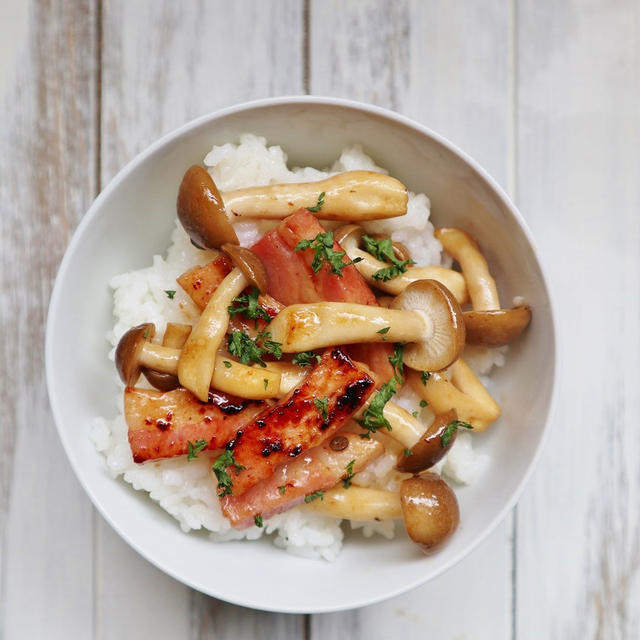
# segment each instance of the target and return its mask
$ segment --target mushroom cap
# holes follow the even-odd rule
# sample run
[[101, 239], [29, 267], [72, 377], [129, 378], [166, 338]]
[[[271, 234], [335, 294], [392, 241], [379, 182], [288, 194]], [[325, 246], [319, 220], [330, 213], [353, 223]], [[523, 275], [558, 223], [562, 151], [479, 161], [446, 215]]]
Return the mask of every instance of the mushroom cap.
[[258, 256], [248, 248], [242, 247], [236, 244], [225, 243], [221, 248], [231, 259], [235, 267], [239, 268], [253, 286], [257, 287], [259, 291], [264, 293], [268, 288], [268, 278], [266, 269]]
[[403, 480], [400, 487], [400, 499], [404, 522], [409, 537], [428, 554], [434, 552], [440, 547], [453, 535], [459, 523], [459, 508], [457, 499], [454, 493], [444, 480], [438, 475], [430, 471], [420, 476], [416, 476]]
[[457, 418], [457, 413], [453, 409], [444, 413], [436, 415], [433, 421], [418, 441], [410, 450], [410, 455], [400, 454], [396, 467], [397, 471], [408, 473], [418, 473], [431, 467], [439, 461], [449, 451], [457, 436], [457, 429], [454, 429], [446, 446], [442, 446], [442, 436], [448, 425]]
[[531, 319], [531, 308], [525, 305], [509, 309], [504, 309], [481, 311], [467, 311], [463, 313], [466, 332], [466, 343], [490, 347], [497, 347], [507, 344], [517, 338], [528, 325]]
[[201, 248], [218, 248], [224, 243], [239, 244], [237, 236], [227, 216], [223, 200], [215, 183], [209, 173], [203, 168], [197, 165], [193, 165], [185, 173], [180, 186], [176, 203], [178, 216], [184, 228], [190, 236], [192, 243]]
[[153, 338], [155, 334], [155, 325], [152, 323], [145, 323], [136, 326], [128, 330], [121, 338], [116, 348], [115, 355], [115, 364], [120, 377], [126, 386], [133, 386], [138, 379], [141, 372], [140, 355], [145, 343]]
[[427, 318], [430, 329], [421, 341], [408, 344], [404, 348], [403, 362], [414, 370], [439, 371], [451, 365], [459, 356], [465, 344], [465, 327], [461, 309], [453, 294], [442, 284], [434, 280], [419, 280], [408, 285], [405, 290], [394, 299], [390, 308], [418, 312]]
[[146, 367], [142, 369], [142, 373], [150, 384], [155, 388], [162, 391], [171, 391], [179, 387], [180, 385], [178, 378], [174, 374], [155, 371], [155, 370]]

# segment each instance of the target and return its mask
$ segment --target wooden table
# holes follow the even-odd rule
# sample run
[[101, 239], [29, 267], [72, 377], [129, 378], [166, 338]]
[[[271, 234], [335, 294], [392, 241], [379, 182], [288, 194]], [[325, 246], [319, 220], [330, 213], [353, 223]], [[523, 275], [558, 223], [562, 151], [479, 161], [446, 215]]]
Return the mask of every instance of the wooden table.
[[[0, 638], [15, 639], [259, 638], [300, 639], [445, 638], [527, 639], [640, 638], [640, 3], [633, 0], [490, 0], [473, 2], [385, 0], [217, 0], [208, 2], [77, 0], [4, 2], [0, 8], [0, 211], [1, 250], [0, 347]], [[203, 113], [251, 98], [304, 93], [350, 97], [397, 110], [445, 135], [475, 157], [512, 194], [533, 231], [557, 302], [561, 367], [560, 399], [551, 437], [540, 464], [517, 509], [474, 553], [444, 576], [404, 596], [356, 612], [306, 617], [254, 612], [206, 597], [165, 576], [129, 549], [94, 510], [76, 480], [59, 443], [47, 401], [43, 368], [43, 332], [52, 282], [71, 233], [97, 193], [127, 161], [162, 134]]]

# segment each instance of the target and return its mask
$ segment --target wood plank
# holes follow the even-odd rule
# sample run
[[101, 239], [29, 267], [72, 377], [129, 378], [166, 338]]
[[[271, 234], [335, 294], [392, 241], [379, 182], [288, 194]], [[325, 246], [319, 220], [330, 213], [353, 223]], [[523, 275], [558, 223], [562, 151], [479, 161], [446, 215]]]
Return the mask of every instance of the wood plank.
[[559, 328], [559, 352], [564, 367], [553, 431], [540, 466], [520, 506], [518, 517], [518, 638], [640, 638], [640, 448], [637, 425], [640, 379], [640, 255], [638, 251], [640, 196], [640, 50], [638, 46], [640, 6], [636, 1], [555, 3], [524, 0], [519, 8], [518, 122], [519, 126], [518, 184], [519, 202], [536, 236], [553, 285]]
[[96, 77], [94, 62], [96, 50], [95, 2], [59, 1], [25, 3], [23, 15], [14, 12], [0, 27], [2, 41], [14, 44], [16, 65], [3, 69], [2, 104], [3, 117], [0, 123], [0, 280], [4, 299], [0, 307], [0, 358], [5, 365], [0, 373], [0, 400], [2, 420], [0, 436], [0, 636], [10, 638], [91, 638], [93, 627], [92, 513], [90, 504], [76, 480], [60, 445], [46, 397], [43, 345], [47, 306], [54, 276], [72, 230], [95, 195]]
[[[512, 80], [510, 67], [512, 52], [512, 17], [508, 3], [500, 0], [482, 3], [425, 2], [368, 0], [350, 4], [313, 0], [310, 5], [311, 92], [361, 100], [399, 111], [442, 133], [473, 156], [503, 185], [509, 186], [512, 139]], [[312, 637], [345, 639], [398, 637], [423, 638], [426, 633], [438, 633], [437, 637], [510, 638], [511, 634], [512, 562], [511, 519], [507, 520], [482, 546], [453, 570], [410, 594], [358, 611], [312, 617]], [[459, 597], [461, 584], [465, 593], [474, 593], [474, 603], [465, 598], [464, 615], [452, 615], [452, 600]]]
[[[302, 5], [294, 0], [281, 0], [268, 4], [253, 0], [229, 3], [222, 0], [204, 3], [147, 0], [143, 2], [110, 1], [105, 3], [103, 12], [101, 177], [103, 187], [124, 164], [161, 135], [201, 114], [245, 100], [272, 95], [301, 92], [303, 87], [302, 42]], [[195, 592], [159, 572], [130, 550], [101, 520], [98, 527], [97, 565], [99, 569], [99, 637], [120, 639], [147, 637], [188, 637], [196, 640], [252, 637], [258, 633], [287, 640], [302, 637], [305, 617], [260, 613], [226, 604]], [[139, 616], [139, 611], [154, 611], [152, 618]], [[158, 602], [172, 603], [168, 606], [158, 606]]]

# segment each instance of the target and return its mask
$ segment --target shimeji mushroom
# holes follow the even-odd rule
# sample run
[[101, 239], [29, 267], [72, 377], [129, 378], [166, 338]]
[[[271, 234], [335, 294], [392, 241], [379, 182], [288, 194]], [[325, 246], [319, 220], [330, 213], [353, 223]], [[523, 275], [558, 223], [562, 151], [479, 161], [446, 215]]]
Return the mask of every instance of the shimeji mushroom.
[[406, 215], [408, 196], [406, 187], [395, 178], [377, 172], [360, 170], [341, 173], [320, 181], [303, 183], [282, 184], [247, 188], [222, 193], [222, 198], [227, 210], [236, 216], [264, 219], [281, 219], [301, 208], [308, 208], [323, 219], [348, 221], [357, 220], [374, 220]]
[[[115, 361], [119, 374], [125, 385], [133, 386], [139, 377], [142, 369], [174, 375], [177, 373], [181, 350], [149, 342], [155, 334], [155, 325], [147, 323], [132, 328], [122, 336], [116, 349]], [[221, 391], [251, 399], [263, 399], [277, 396], [280, 388], [280, 373], [262, 368], [247, 366], [226, 358], [220, 354], [215, 354], [213, 374], [210, 380], [210, 386]], [[207, 397], [204, 401], [208, 399], [209, 385], [207, 385]]]
[[419, 396], [427, 402], [431, 410], [436, 414], [445, 413], [454, 408], [460, 420], [471, 424], [476, 431], [483, 431], [500, 416], [501, 411], [498, 405], [463, 359], [459, 358], [450, 368], [450, 380], [446, 375], [439, 373], [432, 373], [427, 380], [423, 381], [419, 371], [408, 371], [408, 381]]
[[379, 521], [402, 518], [402, 513], [399, 493], [391, 491], [367, 488], [352, 485], [347, 488], [339, 485], [336, 487], [323, 493], [322, 500], [315, 500], [307, 504], [305, 508], [321, 514], [338, 518], [362, 521]]
[[459, 306], [452, 294], [441, 283], [431, 280], [413, 282], [393, 302], [390, 309], [368, 305], [326, 302], [290, 305], [280, 312], [268, 326], [273, 340], [281, 343], [283, 352], [301, 352], [329, 346], [367, 342], [405, 342], [404, 361], [408, 366], [418, 369], [434, 371], [447, 367], [458, 357], [464, 345], [464, 327]]
[[[167, 323], [162, 341], [162, 346], [177, 349], [181, 349], [192, 330], [192, 325], [173, 323]], [[175, 373], [169, 373], [155, 370], [150, 368], [144, 367], [142, 373], [151, 385], [160, 390], [165, 391], [173, 390], [179, 386], [179, 381]]]
[[467, 333], [467, 343], [491, 347], [504, 345], [518, 337], [530, 322], [532, 312], [528, 306], [522, 306], [511, 309], [501, 309], [496, 284], [488, 269], [488, 265], [474, 238], [462, 230], [454, 228], [441, 228], [435, 230], [435, 236], [442, 244], [444, 248], [460, 265], [469, 290], [473, 311], [463, 312]]
[[360, 226], [353, 224], [341, 227], [336, 231], [334, 236], [351, 261], [361, 258], [354, 265], [369, 284], [385, 292], [396, 295], [402, 292], [409, 284], [418, 280], [432, 279], [441, 282], [452, 292], [459, 304], [464, 304], [469, 298], [464, 276], [453, 270], [438, 266], [408, 266], [404, 272], [388, 280], [378, 280], [374, 278], [374, 274], [390, 265], [380, 260], [358, 246], [365, 230]]
[[457, 499], [454, 493], [444, 480], [437, 474], [429, 472], [420, 476], [416, 476], [403, 480], [400, 487], [400, 501], [405, 525], [408, 535], [426, 553], [432, 553], [442, 546], [454, 533], [459, 523], [459, 508]]

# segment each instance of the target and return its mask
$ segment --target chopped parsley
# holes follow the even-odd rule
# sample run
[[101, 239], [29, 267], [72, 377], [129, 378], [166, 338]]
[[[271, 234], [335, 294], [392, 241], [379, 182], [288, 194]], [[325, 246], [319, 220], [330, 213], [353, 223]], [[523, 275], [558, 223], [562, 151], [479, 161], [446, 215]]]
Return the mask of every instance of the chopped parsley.
[[446, 427], [441, 436], [441, 444], [442, 448], [446, 448], [450, 442], [452, 438], [454, 432], [459, 428], [473, 429], [473, 427], [470, 423], [459, 420], [452, 420]]
[[315, 398], [313, 400], [314, 404], [320, 413], [323, 420], [323, 426], [327, 425], [329, 421], [328, 414], [328, 397], [321, 398], [323, 399]]
[[281, 495], [285, 495], [284, 494], [286, 490], [286, 485], [280, 485], [282, 486], [278, 486], [279, 491]]
[[347, 464], [346, 469], [346, 475], [343, 479], [343, 488], [348, 489], [351, 485], [351, 480], [354, 476], [353, 467], [354, 467], [355, 459], [353, 459]]
[[244, 293], [234, 298], [231, 305], [227, 308], [231, 317], [241, 314], [247, 318], [255, 320], [262, 319], [269, 323], [271, 319], [269, 315], [260, 305], [258, 301], [259, 291], [255, 286], [248, 293]]
[[323, 501], [323, 491], [317, 491], [310, 494], [306, 495], [304, 499], [305, 503], [309, 503], [318, 498], [322, 499]]
[[415, 418], [419, 417], [418, 416], [419, 411], [415, 410], [413, 411], [412, 411], [411, 415]]
[[187, 441], [187, 445], [188, 453], [187, 460], [189, 461], [197, 458], [197, 454], [207, 447], [208, 443], [206, 439], [200, 439], [192, 443], [191, 441]]
[[387, 327], [386, 327], [377, 331], [377, 333], [381, 334], [383, 335], [388, 333], [390, 329], [390, 326], [389, 326]]
[[371, 433], [375, 433], [379, 429], [384, 427], [389, 431], [393, 430], [390, 423], [383, 415], [383, 409], [386, 404], [397, 391], [397, 378], [393, 378], [383, 385], [382, 385], [367, 408], [363, 413], [361, 418], [356, 421], [367, 431], [363, 434], [360, 434], [362, 438], [369, 438]]
[[175, 293], [176, 295], [176, 290], [164, 290], [165, 294], [167, 295], [169, 299], [174, 299]]
[[254, 523], [256, 527], [262, 528], [263, 526], [263, 522], [262, 515], [259, 514], [254, 517]]
[[342, 269], [348, 266], [361, 261], [359, 257], [352, 261], [344, 263], [343, 259], [347, 254], [343, 251], [334, 251], [333, 247], [334, 241], [334, 236], [332, 231], [328, 231], [324, 233], [320, 233], [312, 240], [305, 239], [299, 242], [295, 247], [295, 251], [309, 249], [313, 249], [315, 253], [311, 266], [314, 273], [318, 273], [326, 260], [329, 265], [331, 273], [342, 277]]
[[314, 351], [308, 351], [306, 352], [302, 352], [295, 355], [292, 360], [292, 363], [298, 365], [302, 367], [308, 366], [312, 364], [315, 359], [316, 363], [321, 363], [321, 356], [316, 354]]
[[423, 385], [427, 385], [426, 384], [429, 379], [431, 375], [429, 372], [425, 371], [421, 371], [420, 377]]
[[315, 206], [311, 207], [307, 207], [307, 210], [313, 213], [319, 212], [324, 204], [324, 198], [326, 194], [324, 191], [319, 194], [317, 202]]
[[282, 356], [281, 344], [270, 339], [271, 335], [269, 332], [259, 332], [254, 341], [246, 332], [239, 330], [233, 330], [228, 337], [227, 347], [230, 353], [238, 358], [242, 364], [248, 365], [256, 363], [263, 367], [267, 367], [261, 356], [266, 354], [270, 354], [279, 360]]
[[403, 365], [403, 354], [405, 343], [400, 342], [395, 344], [394, 349], [393, 355], [388, 357], [388, 359], [392, 366], [394, 371], [395, 378], [400, 385], [404, 382]]
[[413, 455], [413, 453], [410, 448], [405, 448], [403, 453], [405, 457], [409, 457]]
[[263, 379], [265, 391], [268, 388], [269, 384], [269, 380], [266, 378]]
[[221, 491], [217, 494], [220, 498], [233, 493], [232, 489], [233, 483], [231, 476], [226, 471], [229, 466], [233, 466], [238, 473], [246, 468], [242, 465], [238, 464], [233, 456], [233, 452], [229, 450], [225, 450], [216, 460], [212, 467], [218, 481], [217, 488]]
[[424, 400], [420, 400], [419, 405], [422, 409], [423, 408], [427, 406], [428, 406], [428, 402]]
[[416, 263], [412, 260], [398, 260], [394, 253], [392, 241], [389, 237], [377, 240], [370, 236], [364, 235], [362, 239], [364, 243], [366, 250], [379, 260], [386, 262], [391, 263], [391, 266], [376, 271], [371, 277], [376, 280], [388, 281], [407, 271], [408, 266]]
[[231, 368], [232, 366], [231, 362], [226, 360], [224, 360], [223, 363], [226, 368]]
[[150, 329], [145, 329], [145, 330], [142, 335], [142, 337], [146, 339], [149, 338], [150, 334]]

